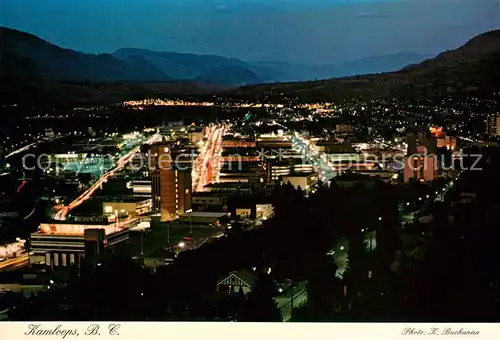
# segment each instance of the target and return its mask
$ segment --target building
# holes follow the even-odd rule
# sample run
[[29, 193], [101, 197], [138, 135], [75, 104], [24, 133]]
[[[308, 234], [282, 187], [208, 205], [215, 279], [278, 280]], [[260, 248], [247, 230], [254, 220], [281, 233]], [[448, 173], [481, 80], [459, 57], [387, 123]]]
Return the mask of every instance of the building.
[[257, 277], [254, 273], [246, 270], [241, 270], [232, 272], [228, 275], [219, 279], [216, 288], [218, 292], [229, 294], [238, 293], [248, 294], [252, 289]]
[[294, 173], [309, 173], [314, 172], [314, 166], [306, 162], [299, 158], [290, 158], [285, 160], [273, 159], [267, 159], [266, 165], [267, 177], [267, 181], [278, 181], [281, 177], [293, 174]]
[[135, 180], [137, 181], [132, 181], [130, 185], [134, 194], [151, 194], [152, 192], [152, 181], [150, 180]]
[[492, 136], [500, 136], [500, 114], [496, 113], [498, 114], [491, 115], [488, 117], [487, 128], [487, 133]]
[[437, 148], [439, 148], [446, 147], [447, 149], [452, 151], [455, 150], [455, 149], [457, 145], [457, 141], [455, 137], [449, 136], [443, 136], [445, 137], [441, 137], [437, 138]]
[[438, 142], [438, 138], [442, 138], [441, 137], [431, 136], [432, 137], [428, 137], [425, 142], [425, 146], [427, 150], [428, 154], [436, 154], [437, 152]]
[[315, 144], [320, 152], [324, 152], [328, 154], [333, 153], [331, 154], [344, 153], [356, 153], [356, 149], [352, 146], [352, 143], [339, 143], [335, 141], [327, 140], [321, 140], [315, 143]]
[[53, 130], [50, 128], [46, 128], [45, 130], [44, 139], [51, 139], [55, 138], [55, 134]]
[[229, 214], [225, 212], [189, 212], [183, 214], [179, 216], [179, 222], [187, 223], [192, 224], [208, 224], [206, 225], [212, 224], [216, 225], [223, 224], [229, 216]]
[[102, 203], [103, 209], [103, 213], [106, 215], [115, 215], [124, 214], [128, 216], [132, 216], [143, 215], [148, 213], [152, 211], [152, 207], [153, 203], [152, 198], [130, 197], [126, 197], [128, 198], [117, 199], [113, 201], [106, 201]]
[[152, 170], [152, 189], [153, 211], [161, 213], [161, 222], [173, 220], [186, 211], [192, 208], [192, 203], [191, 199], [192, 193], [192, 155], [188, 150], [171, 148], [169, 145], [152, 145], [150, 153], [152, 158], [151, 162]]
[[339, 134], [348, 134], [352, 132], [353, 130], [353, 129], [352, 125], [348, 124], [338, 124], [337, 126], [336, 124], [335, 132]]
[[206, 209], [210, 207], [218, 207], [222, 210], [227, 204], [227, 195], [218, 195], [210, 193], [197, 193], [192, 196], [192, 205], [195, 210], [201, 210]]
[[190, 126], [188, 130], [188, 138], [191, 144], [196, 144], [202, 141], [204, 137], [204, 130], [202, 127], [194, 126]]
[[108, 249], [114, 245], [129, 238], [129, 230], [124, 223], [83, 223], [60, 221], [45, 223], [41, 223], [38, 231], [30, 235], [31, 245], [31, 251], [29, 257], [30, 265], [42, 265], [53, 268], [56, 267], [65, 267], [73, 265], [79, 266], [82, 260], [87, 257], [97, 257], [104, 256]]
[[409, 133], [407, 137], [407, 155], [411, 155], [416, 153], [418, 139], [416, 135], [412, 133]]
[[254, 148], [256, 147], [256, 143], [255, 139], [245, 139], [235, 138], [231, 136], [225, 136], [222, 141], [222, 147], [225, 148]]
[[250, 218], [252, 213], [252, 209], [248, 208], [238, 208], [235, 213], [236, 215], [237, 216], [243, 218]]
[[295, 189], [299, 188], [307, 193], [314, 185], [318, 182], [319, 178], [318, 174], [313, 172], [314, 173], [298, 173], [282, 177], [282, 183], [285, 184], [290, 183]]
[[268, 150], [277, 149], [277, 150], [282, 149], [288, 149], [292, 148], [292, 142], [286, 138], [282, 136], [268, 135], [261, 135], [256, 139], [257, 145], [257, 149], [264, 149]]
[[406, 182], [410, 180], [411, 178], [415, 178], [421, 181], [431, 181], [436, 178], [437, 170], [437, 158], [433, 155], [414, 155], [405, 158], [404, 169], [404, 181]]
[[204, 186], [205, 189], [212, 193], [240, 193], [238, 194], [248, 193], [248, 194], [252, 193], [252, 188], [250, 183], [238, 182], [226, 182], [224, 183], [211, 183]]
[[266, 220], [274, 216], [274, 208], [272, 204], [257, 204], [256, 207], [256, 219], [262, 220]]

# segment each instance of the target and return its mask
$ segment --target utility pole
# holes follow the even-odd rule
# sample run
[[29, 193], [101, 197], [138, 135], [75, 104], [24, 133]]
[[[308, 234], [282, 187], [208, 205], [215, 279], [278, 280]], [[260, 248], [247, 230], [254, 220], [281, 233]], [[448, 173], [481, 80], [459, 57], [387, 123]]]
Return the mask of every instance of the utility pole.
[[189, 230], [190, 236], [192, 236], [192, 224], [191, 215], [193, 211], [192, 209], [187, 209], [189, 210], [184, 211], [190, 215], [188, 215], [189, 217], [189, 225], [190, 229]]
[[145, 254], [144, 253], [143, 248], [144, 250], [143, 245], [143, 236], [144, 230], [142, 230], [141, 233], [141, 255]]
[[167, 223], [167, 243], [170, 244], [170, 223], [169, 221], [165, 222]]

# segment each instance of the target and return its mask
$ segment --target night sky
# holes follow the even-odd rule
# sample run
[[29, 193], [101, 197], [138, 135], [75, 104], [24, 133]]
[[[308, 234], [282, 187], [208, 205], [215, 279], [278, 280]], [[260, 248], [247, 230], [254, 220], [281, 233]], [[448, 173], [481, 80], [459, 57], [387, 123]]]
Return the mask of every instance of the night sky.
[[475, 35], [500, 27], [500, 0], [267, 0], [33, 0], [0, 0], [0, 25], [30, 32], [61, 46], [87, 52], [111, 52], [122, 47], [134, 47], [181, 52], [189, 52], [237, 57], [248, 61], [261, 60], [284, 61], [307, 64], [336, 62], [369, 56], [405, 52], [415, 52], [425, 54], [436, 54], [444, 50], [457, 47]]

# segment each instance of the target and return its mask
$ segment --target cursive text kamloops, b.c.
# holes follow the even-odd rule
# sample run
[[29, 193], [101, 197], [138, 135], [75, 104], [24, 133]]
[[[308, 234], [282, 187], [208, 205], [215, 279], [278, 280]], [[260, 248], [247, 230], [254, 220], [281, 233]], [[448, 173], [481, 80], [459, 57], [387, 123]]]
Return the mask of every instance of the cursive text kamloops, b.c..
[[[79, 329], [73, 328], [74, 329], [66, 328], [60, 324], [53, 327], [48, 327], [47, 325], [37, 324], [28, 324], [28, 330], [23, 334], [26, 336], [37, 336], [41, 337], [46, 336], [57, 336], [63, 339], [73, 337], [77, 337], [81, 335], [85, 337], [94, 336], [101, 336], [101, 325], [97, 324], [91, 324], [87, 326], [83, 326]], [[121, 325], [119, 324], [108, 324], [107, 327], [102, 327], [102, 334], [113, 336], [118, 336]]]

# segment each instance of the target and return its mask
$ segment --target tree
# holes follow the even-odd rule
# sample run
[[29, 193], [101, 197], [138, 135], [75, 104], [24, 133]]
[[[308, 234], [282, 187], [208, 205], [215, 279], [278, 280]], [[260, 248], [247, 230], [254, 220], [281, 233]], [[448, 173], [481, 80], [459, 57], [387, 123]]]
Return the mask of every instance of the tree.
[[262, 273], [257, 277], [252, 290], [244, 304], [243, 311], [238, 319], [239, 321], [260, 322], [282, 322], [282, 316], [280, 311], [274, 298], [277, 294], [276, 288], [274, 283], [269, 275]]

